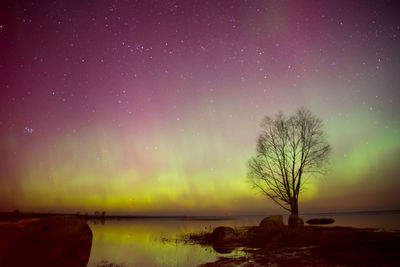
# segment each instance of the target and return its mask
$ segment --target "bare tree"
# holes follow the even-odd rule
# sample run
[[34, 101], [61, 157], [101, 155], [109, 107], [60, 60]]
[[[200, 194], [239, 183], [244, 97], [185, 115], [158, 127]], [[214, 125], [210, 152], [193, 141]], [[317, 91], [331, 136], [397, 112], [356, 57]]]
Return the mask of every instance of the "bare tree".
[[320, 174], [324, 172], [324, 168], [330, 149], [324, 133], [322, 120], [313, 115], [309, 110], [302, 108], [297, 110], [297, 113], [289, 117], [285, 117], [283, 113], [279, 113], [273, 118], [266, 116], [261, 124], [262, 132], [258, 137], [256, 155], [250, 159], [248, 178], [253, 187], [259, 190], [281, 207], [291, 212], [291, 214], [298, 216], [298, 198], [304, 184], [311, 175], [316, 174]]

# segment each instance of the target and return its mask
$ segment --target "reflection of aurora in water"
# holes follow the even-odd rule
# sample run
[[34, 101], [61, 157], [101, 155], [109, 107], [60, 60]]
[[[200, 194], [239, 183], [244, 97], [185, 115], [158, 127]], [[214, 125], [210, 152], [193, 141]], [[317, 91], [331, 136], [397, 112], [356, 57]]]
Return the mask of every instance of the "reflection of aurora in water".
[[[216, 260], [218, 255], [212, 247], [205, 247], [198, 245], [189, 245], [177, 240], [185, 234], [203, 231], [207, 231], [222, 224], [227, 225], [237, 225], [235, 221], [203, 221], [165, 220], [106, 220], [104, 224], [99, 224], [89, 223], [93, 233], [93, 242], [91, 256], [88, 266], [95, 266], [102, 261], [106, 261], [115, 264], [122, 264], [125, 266], [192, 266]], [[241, 255], [241, 250], [233, 250], [232, 252], [224, 255], [232, 256]]]
[[[192, 220], [158, 219], [105, 220], [103, 225], [100, 221], [89, 223], [93, 233], [93, 242], [89, 266], [95, 266], [102, 261], [115, 264], [124, 264], [124, 266], [193, 266], [216, 260], [218, 256], [240, 256], [244, 254], [240, 249], [221, 247], [215, 248], [204, 246], [189, 244], [176, 240], [186, 234], [204, 231], [210, 231], [216, 227], [222, 225], [236, 227], [248, 225], [257, 225], [261, 220], [263, 216], [252, 216], [248, 217], [239, 217], [233, 220], [201, 221]], [[335, 223], [331, 226], [346, 226], [372, 228], [400, 229], [400, 212], [395, 213], [333, 214], [326, 214], [322, 216], [335, 218]], [[321, 217], [321, 214], [301, 216], [306, 220], [310, 218]], [[285, 223], [288, 216], [284, 216]], [[220, 254], [217, 251], [225, 254]]]

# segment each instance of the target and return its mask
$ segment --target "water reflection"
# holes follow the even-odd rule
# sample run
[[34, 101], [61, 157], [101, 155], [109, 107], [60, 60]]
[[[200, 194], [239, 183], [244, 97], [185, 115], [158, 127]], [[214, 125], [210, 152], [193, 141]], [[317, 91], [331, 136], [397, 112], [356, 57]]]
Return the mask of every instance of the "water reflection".
[[233, 252], [235, 248], [234, 246], [221, 245], [217, 244], [213, 244], [212, 246], [215, 252], [222, 254], [229, 254]]
[[308, 215], [302, 215], [302, 217], [305, 221], [312, 218], [326, 217], [327, 218], [332, 218], [336, 221], [334, 223], [326, 226], [344, 226], [360, 228], [368, 228], [389, 229], [393, 230], [400, 229], [400, 211], [395, 211], [391, 212], [376, 212], [354, 213], [339, 213]]
[[[173, 220], [160, 220], [142, 219], [140, 220], [106, 220], [104, 224], [96, 222], [89, 222], [91, 228], [93, 232], [93, 240], [92, 251], [88, 266], [94, 266], [105, 265], [104, 262], [126, 266], [193, 266], [207, 262], [216, 261], [218, 254], [212, 247], [203, 247], [199, 245], [190, 245], [186, 244], [180, 240], [181, 236], [188, 233], [204, 231], [208, 231], [219, 225], [234, 225], [233, 221], [195, 221]], [[231, 248], [220, 252], [230, 256], [240, 255], [240, 250]]]
[[[218, 220], [214, 221], [202, 220], [157, 219], [107, 220], [88, 221], [93, 233], [93, 239], [91, 255], [88, 266], [111, 266], [109, 264], [127, 266], [194, 266], [208, 262], [213, 262], [220, 256], [242, 256], [243, 252], [239, 249], [232, 247], [207, 247], [189, 244], [179, 241], [182, 235], [204, 231], [212, 231], [215, 227], [222, 226], [240, 227], [247, 225], [257, 225], [264, 216], [247, 216], [237, 218], [233, 220]], [[329, 217], [335, 219], [335, 223], [329, 226], [348, 226], [364, 228], [377, 228], [400, 229], [400, 213], [372, 213], [370, 214], [343, 214], [303, 215], [304, 220], [319, 217]]]

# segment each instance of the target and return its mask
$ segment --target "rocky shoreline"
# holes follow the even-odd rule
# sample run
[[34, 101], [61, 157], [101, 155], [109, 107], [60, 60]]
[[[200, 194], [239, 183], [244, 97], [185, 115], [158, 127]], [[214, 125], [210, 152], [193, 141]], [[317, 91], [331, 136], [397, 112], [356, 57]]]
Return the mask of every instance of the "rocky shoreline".
[[[375, 229], [361, 229], [346, 227], [296, 226], [276, 225], [267, 227], [257, 226], [245, 227], [234, 229], [227, 227], [218, 227], [213, 232], [188, 235], [188, 241], [194, 243], [212, 247], [221, 255], [217, 261], [204, 264], [203, 266], [398, 266], [400, 262], [400, 231], [382, 231]], [[239, 247], [246, 256], [233, 258], [228, 256], [223, 256], [224, 253], [229, 253]]]

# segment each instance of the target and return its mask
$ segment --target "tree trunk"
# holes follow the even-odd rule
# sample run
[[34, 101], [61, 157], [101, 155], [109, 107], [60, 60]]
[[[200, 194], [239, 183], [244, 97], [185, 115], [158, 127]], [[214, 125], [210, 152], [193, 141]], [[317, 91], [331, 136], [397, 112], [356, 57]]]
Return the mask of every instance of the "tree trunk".
[[298, 216], [298, 200], [297, 198], [293, 198], [291, 201], [290, 205], [291, 207], [291, 214], [297, 216]]

